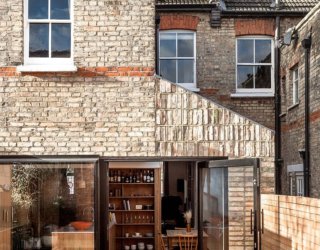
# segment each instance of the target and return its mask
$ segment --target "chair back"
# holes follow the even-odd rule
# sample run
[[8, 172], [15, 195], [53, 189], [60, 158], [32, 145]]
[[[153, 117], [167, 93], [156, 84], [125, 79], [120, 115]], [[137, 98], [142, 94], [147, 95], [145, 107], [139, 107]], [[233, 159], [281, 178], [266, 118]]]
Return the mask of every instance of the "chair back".
[[168, 249], [165, 243], [163, 237], [164, 237], [160, 232], [159, 236], [160, 240], [160, 244], [161, 250], [167, 250]]
[[179, 239], [179, 246], [180, 250], [197, 250], [198, 241], [198, 237], [195, 235], [178, 235]]

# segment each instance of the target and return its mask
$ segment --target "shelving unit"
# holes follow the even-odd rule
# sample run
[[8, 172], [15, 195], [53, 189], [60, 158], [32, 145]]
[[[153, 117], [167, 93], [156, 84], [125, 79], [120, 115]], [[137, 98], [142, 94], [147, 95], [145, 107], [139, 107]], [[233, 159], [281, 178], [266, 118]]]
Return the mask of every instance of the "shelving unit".
[[[114, 172], [119, 175], [126, 176], [128, 181], [128, 176], [135, 174], [140, 176], [142, 172], [147, 171], [153, 175], [152, 182], [143, 182], [143, 179], [138, 179], [139, 183], [131, 181], [136, 178], [130, 178], [129, 182], [109, 182], [109, 212], [114, 214], [116, 220], [115, 227], [115, 239], [110, 239], [115, 241], [115, 250], [123, 250], [125, 245], [136, 245], [140, 242], [144, 242], [145, 245], [150, 244], [154, 245], [154, 249], [158, 249], [158, 236], [157, 234], [160, 230], [160, 170], [156, 168], [116, 169], [109, 169], [109, 176], [112, 176]], [[126, 179], [122, 177], [120, 181], [126, 181]]]

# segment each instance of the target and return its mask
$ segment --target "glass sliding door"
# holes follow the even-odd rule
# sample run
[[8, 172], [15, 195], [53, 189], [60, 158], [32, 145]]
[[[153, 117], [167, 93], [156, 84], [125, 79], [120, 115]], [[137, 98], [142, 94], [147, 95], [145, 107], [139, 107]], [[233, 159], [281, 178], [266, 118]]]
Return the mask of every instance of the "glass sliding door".
[[0, 164], [0, 212], [6, 216], [1, 216], [0, 225], [0, 250], [21, 249], [94, 249], [94, 171], [95, 163], [19, 163], [10, 164]]
[[204, 242], [207, 244], [202, 249], [216, 250], [239, 249], [259, 249], [259, 219], [258, 212], [260, 209], [260, 204], [258, 160], [254, 159], [244, 160], [225, 161], [214, 161], [210, 162], [207, 168], [201, 169], [200, 184], [200, 198], [201, 214], [200, 223], [202, 223], [201, 231], [204, 230]]

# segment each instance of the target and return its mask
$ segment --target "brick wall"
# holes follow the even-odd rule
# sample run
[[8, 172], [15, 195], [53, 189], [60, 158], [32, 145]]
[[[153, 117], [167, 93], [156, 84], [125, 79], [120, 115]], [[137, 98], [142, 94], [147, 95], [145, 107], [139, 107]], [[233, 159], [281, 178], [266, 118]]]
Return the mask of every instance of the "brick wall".
[[264, 211], [264, 232], [262, 235], [262, 249], [271, 249], [288, 250], [295, 249], [312, 250], [320, 248], [320, 242], [319, 238], [320, 230], [320, 201], [316, 199], [300, 197], [269, 195], [262, 195], [261, 203], [261, 207]]
[[[320, 149], [319, 133], [320, 125], [320, 105], [319, 96], [320, 92], [319, 77], [319, 69], [318, 62], [320, 58], [319, 50], [320, 46], [319, 40], [320, 38], [320, 29], [318, 28], [320, 24], [320, 16], [319, 13], [310, 18], [307, 24], [297, 31], [299, 39], [295, 42], [293, 41], [290, 46], [283, 47], [281, 52], [282, 56], [282, 75], [283, 79], [281, 87], [282, 95], [282, 110], [283, 114], [282, 119], [282, 154], [284, 161], [282, 177], [283, 194], [289, 194], [289, 181], [287, 171], [287, 165], [303, 163], [298, 150], [305, 148], [304, 143], [304, 130], [305, 108], [304, 101], [305, 97], [304, 78], [305, 74], [304, 65], [304, 49], [301, 45], [301, 40], [305, 38], [310, 29], [312, 29], [312, 42], [310, 66], [310, 144], [311, 148], [310, 155], [310, 171], [311, 197], [320, 198], [319, 185], [320, 187], [320, 167], [319, 169], [320, 158], [318, 153]], [[292, 68], [295, 64], [299, 70], [299, 104], [294, 106], [292, 100]]]
[[262, 188], [263, 192], [272, 192], [274, 180], [274, 167], [273, 163], [274, 149], [274, 136], [273, 131], [253, 122], [252, 121], [203, 97], [195, 93], [189, 92], [178, 86], [170, 83], [160, 79], [156, 86], [156, 155], [172, 157], [183, 156], [227, 156], [231, 158], [254, 157], [262, 158]]
[[[83, 0], [81, 1], [74, 1], [74, 55], [75, 65], [80, 67], [121, 66], [133, 66], [154, 67], [155, 54], [154, 39], [154, 34], [155, 30], [154, 23], [155, 10], [154, 1], [135, 1], [131, 0], [115, 1]], [[23, 64], [23, 1], [19, 0], [0, 0], [0, 22], [1, 26], [0, 31], [0, 66], [13, 66]]]

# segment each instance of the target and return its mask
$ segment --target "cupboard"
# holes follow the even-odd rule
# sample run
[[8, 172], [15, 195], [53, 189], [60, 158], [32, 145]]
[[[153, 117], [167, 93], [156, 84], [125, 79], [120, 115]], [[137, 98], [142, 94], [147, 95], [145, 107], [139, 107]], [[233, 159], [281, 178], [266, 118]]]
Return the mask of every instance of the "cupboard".
[[109, 239], [115, 242], [115, 250], [129, 248], [132, 249], [132, 245], [135, 245], [137, 250], [142, 249], [147, 249], [146, 245], [152, 245], [154, 249], [158, 249], [158, 234], [160, 231], [160, 168], [139, 168], [139, 163], [133, 168], [109, 168], [109, 211], [110, 221], [114, 224], [115, 230], [114, 239]]

